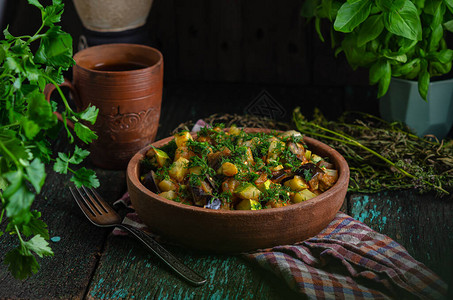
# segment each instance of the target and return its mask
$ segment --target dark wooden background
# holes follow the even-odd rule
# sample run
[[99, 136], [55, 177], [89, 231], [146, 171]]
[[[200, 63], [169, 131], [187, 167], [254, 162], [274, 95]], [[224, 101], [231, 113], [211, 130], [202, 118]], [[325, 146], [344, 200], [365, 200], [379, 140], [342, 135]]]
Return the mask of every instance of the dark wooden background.
[[[335, 58], [329, 42], [322, 43], [315, 34], [314, 25], [300, 16], [303, 0], [274, 1], [270, 0], [214, 0], [155, 0], [146, 25], [149, 43], [163, 52], [165, 64], [165, 81], [171, 88], [166, 91], [171, 97], [172, 93], [179, 93], [178, 84], [185, 84], [196, 90], [207, 90], [212, 97], [201, 103], [214, 106], [220, 101], [231, 100], [235, 105], [220, 108], [212, 112], [241, 113], [264, 90], [285, 109], [285, 114], [279, 117], [285, 120], [290, 120], [292, 108], [303, 105], [305, 114], [310, 115], [314, 107], [319, 107], [329, 117], [337, 117], [343, 110], [360, 110], [377, 114], [378, 101], [376, 97], [376, 88], [368, 86], [368, 73], [365, 69], [354, 71], [348, 65], [343, 55]], [[14, 35], [35, 32], [40, 17], [39, 12], [28, 4], [26, 0], [9, 1], [4, 23], [10, 24], [10, 30]], [[75, 50], [79, 39], [84, 30], [72, 1], [64, 0], [65, 8], [61, 24], [63, 29], [73, 36]], [[200, 102], [195, 93], [186, 100], [196, 103]], [[222, 87], [218, 93], [213, 87], [219, 85]]]

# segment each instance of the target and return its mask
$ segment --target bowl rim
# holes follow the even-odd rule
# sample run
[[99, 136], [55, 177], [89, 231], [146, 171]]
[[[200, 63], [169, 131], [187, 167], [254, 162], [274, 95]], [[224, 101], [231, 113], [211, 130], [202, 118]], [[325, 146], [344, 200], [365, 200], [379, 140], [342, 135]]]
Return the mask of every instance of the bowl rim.
[[[137, 175], [139, 171], [140, 161], [144, 157], [147, 150], [153, 146], [158, 147], [164, 145], [175, 138], [171, 136], [158, 140], [152, 143], [139, 150], [130, 160], [127, 167], [127, 176], [131, 183], [142, 192], [148, 196], [165, 204], [175, 208], [195, 212], [201, 214], [214, 214], [234, 216], [271, 215], [280, 212], [285, 212], [295, 210], [299, 210], [316, 204], [343, 190], [344, 186], [348, 187], [350, 172], [347, 162], [341, 154], [333, 148], [322, 142], [313, 138], [303, 135], [304, 141], [323, 149], [326, 153], [335, 163], [336, 167], [339, 172], [338, 178], [334, 185], [326, 191], [319, 195], [306, 201], [277, 208], [254, 210], [216, 210], [195, 206], [185, 204], [164, 198], [146, 188], [140, 181]], [[282, 131], [264, 128], [243, 128], [247, 132], [284, 132]], [[191, 136], [196, 136], [197, 132], [191, 132]]]

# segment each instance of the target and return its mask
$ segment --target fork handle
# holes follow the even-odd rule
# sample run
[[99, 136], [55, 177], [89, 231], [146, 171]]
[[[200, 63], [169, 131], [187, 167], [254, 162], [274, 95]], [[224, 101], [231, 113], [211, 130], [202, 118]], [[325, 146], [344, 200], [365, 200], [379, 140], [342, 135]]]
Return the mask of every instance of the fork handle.
[[148, 249], [156, 255], [172, 269], [182, 277], [189, 282], [197, 286], [203, 285], [207, 280], [188, 267], [182, 262], [158, 243], [152, 237], [140, 230], [127, 224], [119, 224], [116, 226], [122, 227], [143, 243]]

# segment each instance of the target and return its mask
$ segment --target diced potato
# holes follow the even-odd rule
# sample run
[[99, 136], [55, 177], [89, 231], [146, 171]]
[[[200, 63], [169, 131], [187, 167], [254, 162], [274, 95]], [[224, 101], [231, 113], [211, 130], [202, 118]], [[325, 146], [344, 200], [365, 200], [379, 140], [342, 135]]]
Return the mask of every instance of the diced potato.
[[252, 153], [251, 148], [247, 148], [246, 153], [246, 160], [245, 164], [252, 165], [254, 162], [253, 154]]
[[195, 166], [190, 168], [189, 167], [189, 172], [190, 174], [194, 174], [201, 175], [202, 171], [202, 167], [200, 166]]
[[160, 168], [164, 166], [168, 163], [170, 162], [169, 156], [163, 151], [159, 149], [158, 149], [153, 146], [147, 151], [145, 155], [149, 158], [152, 159], [156, 159], [156, 162]]
[[229, 178], [224, 181], [223, 181], [221, 186], [222, 192], [225, 192], [233, 194], [235, 190], [238, 186], [240, 182], [237, 180], [233, 178]]
[[294, 130], [291, 130], [284, 132], [281, 134], [280, 133], [280, 138], [285, 139], [290, 137], [293, 136], [298, 137], [296, 136], [300, 136], [303, 135], [299, 132]]
[[302, 177], [295, 175], [293, 178], [285, 182], [284, 185], [288, 187], [293, 191], [300, 191], [309, 187], [308, 185]]
[[261, 192], [260, 191], [260, 190], [250, 183], [244, 183], [235, 190], [234, 192], [239, 198], [243, 199], [247, 199], [258, 200]]
[[258, 201], [250, 199], [244, 199], [236, 205], [236, 209], [239, 210], [257, 210], [262, 209], [262, 207], [260, 203]]
[[267, 173], [264, 172], [260, 174], [260, 175], [254, 182], [258, 189], [262, 191], [265, 189], [264, 184], [267, 180], [268, 182], [268, 177]]
[[179, 188], [178, 187], [175, 183], [168, 179], [165, 179], [160, 182], [159, 182], [158, 186], [160, 190], [164, 192], [169, 191], [175, 191]]
[[307, 189], [303, 189], [305, 190], [297, 191], [299, 192], [293, 194], [291, 198], [292, 202], [295, 203], [299, 203], [308, 200], [317, 196], [316, 194]]
[[313, 153], [311, 156], [311, 161], [315, 164], [316, 164], [323, 159], [322, 158], [322, 157], [319, 156]]
[[169, 200], [175, 200], [177, 195], [175, 191], [169, 190], [171, 191], [166, 191], [159, 194], [159, 196], [163, 197]]
[[241, 132], [241, 130], [237, 127], [233, 125], [233, 126], [230, 127], [229, 133], [232, 135], [239, 135]]
[[189, 158], [195, 155], [192, 151], [191, 152], [187, 146], [180, 146], [182, 147], [178, 147], [175, 152], [175, 156], [174, 161], [178, 160], [181, 157], [183, 157], [187, 159], [191, 159]]
[[235, 164], [228, 162], [226, 162], [222, 164], [221, 168], [223, 175], [230, 177], [236, 175], [238, 172], [238, 170]]
[[338, 171], [334, 169], [328, 169], [324, 170], [325, 173], [333, 177], [334, 177], [335, 180], [339, 179], [338, 178]]
[[185, 146], [188, 140], [192, 140], [193, 139], [191, 135], [188, 131], [184, 131], [182, 132], [174, 134], [175, 140], [177, 147]]
[[273, 139], [270, 143], [270, 145], [268, 151], [268, 155], [267, 160], [268, 162], [272, 161], [276, 161], [278, 157], [281, 153], [283, 150], [285, 146], [285, 143], [280, 140], [276, 139]]
[[269, 203], [266, 204], [266, 208], [278, 208], [283, 207], [289, 205], [288, 201], [283, 201], [280, 199], [273, 199], [267, 202]]
[[325, 191], [327, 190], [334, 185], [338, 178], [338, 174], [337, 170], [327, 169], [326, 169], [324, 175], [323, 173], [319, 180], [319, 186], [318, 186], [321, 191]]
[[181, 157], [170, 166], [169, 173], [170, 177], [174, 179], [178, 182], [181, 182], [188, 173], [189, 171], [187, 167], [190, 161], [183, 157]]
[[268, 168], [272, 171], [271, 172], [281, 171], [280, 170], [284, 169], [283, 165], [280, 164], [274, 167], [272, 167]]
[[305, 153], [305, 156], [307, 160], [310, 160], [312, 155], [312, 152], [309, 150], [308, 149]]
[[266, 190], [270, 189], [272, 181], [269, 179], [264, 183], [264, 189]]

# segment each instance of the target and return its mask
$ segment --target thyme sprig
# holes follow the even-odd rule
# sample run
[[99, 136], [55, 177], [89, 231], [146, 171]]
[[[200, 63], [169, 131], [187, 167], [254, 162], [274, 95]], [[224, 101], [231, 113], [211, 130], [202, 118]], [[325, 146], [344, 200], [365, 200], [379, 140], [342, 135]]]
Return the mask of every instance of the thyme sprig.
[[[316, 109], [313, 120], [309, 121], [301, 113], [300, 108], [296, 108], [293, 113], [293, 120], [296, 127], [299, 131], [308, 136], [314, 137], [330, 145], [341, 153], [347, 160], [350, 166], [351, 176], [349, 190], [359, 192], [375, 192], [388, 189], [393, 190], [415, 187], [421, 192], [434, 190], [443, 195], [449, 194], [448, 189], [452, 188], [453, 176], [453, 145], [418, 137], [398, 123], [389, 123], [374, 116], [365, 113], [347, 113], [338, 121], [327, 121], [321, 113]], [[356, 114], [359, 118], [348, 121], [352, 114]]]

